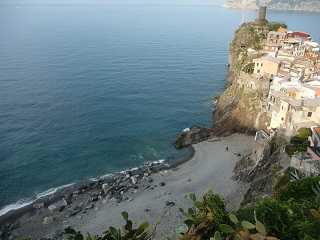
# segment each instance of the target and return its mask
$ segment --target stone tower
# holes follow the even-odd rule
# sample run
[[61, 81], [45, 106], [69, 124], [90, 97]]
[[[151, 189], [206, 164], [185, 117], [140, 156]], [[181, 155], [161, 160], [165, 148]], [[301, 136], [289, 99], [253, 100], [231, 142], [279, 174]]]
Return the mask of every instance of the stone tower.
[[267, 7], [265, 6], [260, 6], [259, 8], [257, 21], [260, 22], [265, 22], [266, 20], [267, 11]]

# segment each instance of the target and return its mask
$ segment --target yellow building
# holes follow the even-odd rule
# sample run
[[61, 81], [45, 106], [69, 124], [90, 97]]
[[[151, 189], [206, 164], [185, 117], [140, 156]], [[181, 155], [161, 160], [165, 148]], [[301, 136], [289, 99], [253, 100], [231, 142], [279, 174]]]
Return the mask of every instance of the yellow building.
[[254, 73], [257, 74], [263, 75], [266, 74], [273, 76], [272, 77], [277, 75], [279, 71], [281, 63], [282, 62], [278, 59], [274, 57], [270, 56], [264, 56], [260, 58], [258, 58], [253, 60], [254, 64]]

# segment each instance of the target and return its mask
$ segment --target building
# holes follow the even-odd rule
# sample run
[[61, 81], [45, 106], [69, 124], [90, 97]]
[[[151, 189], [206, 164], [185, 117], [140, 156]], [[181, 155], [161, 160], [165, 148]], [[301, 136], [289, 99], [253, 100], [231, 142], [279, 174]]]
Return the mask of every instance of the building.
[[282, 55], [294, 56], [292, 57], [304, 56], [305, 54], [305, 46], [303, 40], [299, 39], [292, 38], [290, 39], [286, 39], [283, 41], [283, 45], [281, 50], [279, 51], [279, 55], [284, 54]]
[[270, 31], [267, 36], [267, 42], [266, 40], [265, 50], [268, 51], [275, 52], [279, 50], [282, 46], [284, 41], [286, 40], [286, 36], [287, 36], [286, 32]]
[[311, 35], [305, 32], [295, 31], [289, 31], [287, 34], [288, 39], [299, 39], [304, 41], [308, 41], [311, 40]]
[[304, 56], [308, 59], [315, 63], [319, 60], [320, 56], [320, 47], [318, 43], [316, 42], [310, 41], [306, 41], [304, 42], [305, 48], [305, 54]]
[[281, 63], [282, 62], [278, 59], [269, 55], [267, 55], [253, 60], [254, 64], [254, 74], [266, 75], [265, 74], [272, 76], [270, 77], [272, 77], [277, 75], [279, 71]]

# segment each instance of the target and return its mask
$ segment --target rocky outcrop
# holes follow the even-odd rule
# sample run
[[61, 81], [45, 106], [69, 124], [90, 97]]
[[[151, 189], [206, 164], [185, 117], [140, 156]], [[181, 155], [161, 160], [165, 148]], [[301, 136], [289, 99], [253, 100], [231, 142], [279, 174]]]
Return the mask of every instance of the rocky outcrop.
[[302, 11], [316, 12], [320, 12], [320, 2], [316, 0], [293, 0], [289, 1], [285, 0], [226, 0], [224, 6], [228, 8], [247, 9], [257, 9], [259, 5], [267, 5], [269, 9], [278, 10]]
[[212, 129], [201, 127], [193, 126], [195, 127], [189, 128], [191, 129], [186, 129], [180, 134], [178, 136], [176, 140], [175, 145], [176, 149], [179, 149], [190, 146], [193, 144], [195, 144], [208, 139], [214, 135]]
[[[264, 129], [270, 122], [265, 109], [269, 85], [269, 79], [258, 78], [251, 74], [243, 73], [243, 67], [251, 61], [250, 57], [247, 53], [248, 48], [260, 49], [264, 38], [264, 33], [256, 31], [257, 23], [248, 23], [243, 25], [236, 31], [235, 36], [230, 45], [230, 55], [229, 59], [230, 64], [228, 84], [223, 94], [218, 99], [214, 115], [214, 124], [215, 132], [219, 135], [224, 135], [236, 132], [250, 133], [260, 129]], [[262, 29], [267, 28], [267, 22], [262, 26], [258, 26]]]

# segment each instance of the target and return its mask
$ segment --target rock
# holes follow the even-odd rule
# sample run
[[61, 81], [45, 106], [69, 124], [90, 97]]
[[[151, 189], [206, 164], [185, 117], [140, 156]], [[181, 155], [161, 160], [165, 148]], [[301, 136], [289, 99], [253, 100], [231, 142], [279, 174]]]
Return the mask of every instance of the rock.
[[90, 204], [84, 209], [89, 210], [94, 208], [94, 204]]
[[148, 212], [152, 211], [150, 210], [152, 209], [147, 208], [143, 211]]
[[135, 184], [133, 185], [137, 184], [137, 180], [136, 176], [133, 176], [129, 179], [131, 179], [132, 184]]
[[35, 203], [33, 204], [33, 208], [38, 209], [40, 209], [44, 207], [44, 202], [37, 202], [39, 203]]
[[90, 198], [91, 203], [92, 202], [95, 202], [99, 200], [99, 196], [97, 194], [93, 194]]
[[212, 130], [208, 128], [198, 127], [194, 126], [196, 127], [192, 127], [189, 131], [182, 132], [177, 138], [175, 145], [176, 148], [179, 149], [190, 146], [190, 145], [195, 144], [208, 139], [209, 138], [210, 138]]
[[48, 206], [48, 208], [51, 212], [56, 211], [63, 211], [64, 209], [68, 204], [66, 200], [64, 199], [61, 200], [55, 203]]
[[80, 193], [80, 192], [81, 191], [77, 190], [73, 192], [72, 195], [73, 197], [77, 197]]
[[159, 186], [163, 187], [164, 186], [167, 184], [164, 182], [160, 182]]
[[175, 206], [175, 202], [171, 201], [166, 201], [166, 206], [171, 207]]
[[46, 225], [49, 224], [51, 224], [54, 220], [55, 219], [51, 216], [47, 216], [49, 217], [44, 217], [42, 223]]
[[104, 183], [106, 184], [102, 184], [102, 189], [104, 193], [104, 194], [108, 194], [111, 188], [109, 185], [110, 184]]
[[76, 215], [83, 210], [82, 209], [80, 206], [79, 206], [74, 207], [71, 211], [70, 210], [69, 217], [71, 217]]
[[62, 199], [65, 201], [66, 205], [70, 205], [72, 202], [72, 194], [67, 194], [69, 195], [64, 195], [66, 196]]

